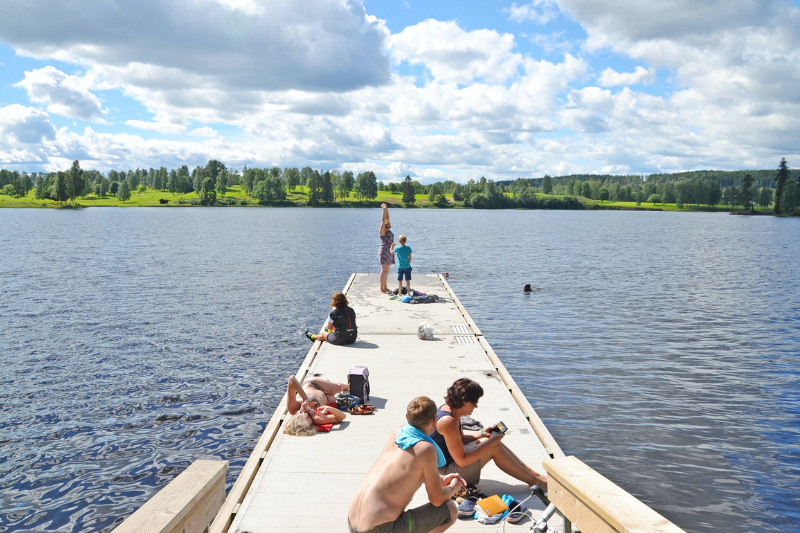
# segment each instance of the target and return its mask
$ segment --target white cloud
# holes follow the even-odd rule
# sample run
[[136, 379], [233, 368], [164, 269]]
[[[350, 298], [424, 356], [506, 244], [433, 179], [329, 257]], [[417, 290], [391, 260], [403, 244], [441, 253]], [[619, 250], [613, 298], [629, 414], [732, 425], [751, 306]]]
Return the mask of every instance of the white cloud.
[[25, 89], [30, 100], [35, 103], [44, 104], [49, 112], [71, 118], [75, 118], [89, 121], [102, 122], [101, 118], [104, 113], [99, 99], [89, 91], [93, 83], [89, 78], [69, 75], [51, 66], [25, 72], [25, 79], [13, 85]]
[[40, 143], [44, 140], [51, 140], [55, 138], [56, 131], [49, 119], [49, 114], [34, 108], [22, 106], [18, 104], [13, 104], [0, 109], [0, 138], [8, 142], [27, 144], [35, 144]]
[[463, 84], [478, 79], [494, 82], [502, 82], [516, 75], [523, 56], [511, 52], [515, 46], [514, 37], [510, 34], [500, 34], [493, 30], [483, 30], [465, 31], [454, 21], [444, 22], [430, 19], [408, 27], [401, 32], [390, 37], [388, 46], [395, 61], [407, 61], [410, 65], [421, 64], [428, 68], [436, 81], [447, 83]]
[[559, 13], [557, 5], [554, 0], [535, 0], [532, 2], [518, 7], [515, 2], [509, 7], [502, 10], [509, 15], [509, 20], [520, 22], [531, 22], [543, 24], [555, 19]]
[[143, 130], [161, 132], [159, 133], [174, 135], [182, 133], [186, 130], [186, 126], [180, 124], [176, 124], [161, 122], [152, 122], [136, 120], [129, 120], [124, 123], [131, 127]]
[[599, 85], [603, 87], [620, 86], [626, 86], [652, 83], [655, 79], [656, 70], [652, 67], [646, 69], [641, 66], [637, 66], [633, 72], [625, 73], [620, 73], [610, 68], [606, 68], [598, 78]]
[[[99, 4], [92, 0], [61, 0], [57, 2], [3, 2], [3, 16], [0, 20], [0, 39], [25, 53], [38, 57], [82, 62], [91, 66], [123, 68], [132, 64], [151, 66], [151, 70], [143, 69], [139, 85], [166, 87], [171, 83], [180, 83], [179, 76], [200, 77], [205, 86], [241, 90], [268, 90], [299, 89], [315, 91], [345, 91], [360, 87], [385, 83], [389, 76], [389, 61], [382, 51], [387, 31], [381, 21], [367, 15], [362, 4], [356, 0], [147, 0]], [[146, 75], [163, 73], [165, 69], [174, 71], [179, 75], [165, 78]]]
[[219, 132], [208, 126], [197, 128], [188, 132], [187, 134], [192, 136], [203, 137], [215, 137], [219, 136]]

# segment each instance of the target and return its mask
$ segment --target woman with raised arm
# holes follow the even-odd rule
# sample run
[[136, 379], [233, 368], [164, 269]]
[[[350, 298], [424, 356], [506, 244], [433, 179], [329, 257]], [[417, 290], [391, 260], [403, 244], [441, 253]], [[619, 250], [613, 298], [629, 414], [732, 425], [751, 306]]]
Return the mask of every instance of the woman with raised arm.
[[381, 265], [380, 284], [381, 293], [390, 293], [387, 283], [390, 266], [395, 263], [394, 255], [391, 248], [394, 241], [394, 236], [390, 229], [391, 225], [389, 218], [389, 211], [386, 203], [381, 204], [382, 212], [382, 218], [379, 235], [381, 242], [379, 250], [379, 260]]

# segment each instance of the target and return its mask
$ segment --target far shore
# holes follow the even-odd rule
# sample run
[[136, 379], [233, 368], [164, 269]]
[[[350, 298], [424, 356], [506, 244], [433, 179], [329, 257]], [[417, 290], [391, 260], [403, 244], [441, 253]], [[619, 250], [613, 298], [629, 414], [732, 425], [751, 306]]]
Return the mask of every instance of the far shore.
[[[382, 202], [394, 208], [465, 209], [477, 209], [473, 207], [465, 207], [462, 202], [455, 201], [450, 194], [446, 195], [448, 201], [447, 206], [437, 205], [430, 201], [427, 194], [416, 195], [414, 204], [408, 205], [402, 203], [402, 193], [392, 193], [387, 190], [379, 191], [375, 199], [369, 200], [356, 198], [352, 192], [347, 198], [338, 198], [332, 203], [321, 203], [316, 206], [308, 206], [308, 194], [304, 187], [299, 187], [288, 192], [286, 201], [263, 205], [248, 195], [239, 186], [232, 186], [225, 195], [218, 197], [215, 203], [207, 206], [220, 207], [312, 207], [335, 208], [378, 208]], [[75, 203], [36, 199], [33, 188], [26, 196], [17, 198], [0, 193], [0, 208], [39, 208], [76, 209], [99, 206], [106, 207], [190, 207], [202, 205], [196, 193], [178, 194], [150, 189], [132, 193], [130, 200], [123, 202], [111, 195], [100, 197], [93, 195], [78, 198]], [[669, 211], [708, 212], [726, 212], [739, 215], [774, 215], [772, 208], [756, 208], [753, 213], [741, 207], [734, 207], [727, 205], [707, 206], [685, 205], [680, 209], [675, 204], [598, 201], [579, 196], [575, 197], [581, 206], [576, 209], [596, 210]], [[537, 193], [537, 197], [543, 199], [562, 199], [566, 196]], [[542, 209], [537, 206], [531, 209]]]

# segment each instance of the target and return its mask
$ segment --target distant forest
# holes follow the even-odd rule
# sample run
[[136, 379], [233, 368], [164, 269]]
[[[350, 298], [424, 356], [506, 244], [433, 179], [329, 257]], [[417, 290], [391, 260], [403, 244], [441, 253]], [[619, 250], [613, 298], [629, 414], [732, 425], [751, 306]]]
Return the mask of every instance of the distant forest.
[[304, 204], [315, 206], [346, 202], [353, 195], [360, 201], [375, 199], [379, 191], [402, 194], [402, 204], [414, 205], [417, 195], [427, 195], [430, 205], [441, 207], [456, 205], [478, 208], [515, 208], [585, 209], [585, 204], [579, 198], [597, 201], [675, 204], [681, 209], [687, 206], [773, 207], [777, 214], [792, 214], [800, 204], [800, 169], [789, 169], [784, 158], [776, 170], [713, 171], [708, 170], [663, 174], [637, 175], [604, 175], [588, 174], [496, 181], [481, 179], [460, 183], [450, 180], [424, 185], [407, 176], [404, 181], [383, 183], [370, 170], [355, 175], [349, 171], [288, 168], [245, 168], [241, 171], [229, 169], [217, 159], [190, 170], [186, 165], [175, 169], [159, 168], [100, 171], [82, 169], [78, 160], [66, 171], [30, 173], [0, 169], [0, 193], [23, 198], [34, 188], [36, 200], [48, 199], [63, 203], [92, 195], [99, 197], [115, 196], [122, 202], [129, 200], [133, 192], [150, 189], [178, 194], [197, 193], [188, 203], [210, 205], [233, 202], [224, 196], [231, 186], [238, 186], [257, 203], [265, 205], [288, 204], [287, 192], [303, 188]]

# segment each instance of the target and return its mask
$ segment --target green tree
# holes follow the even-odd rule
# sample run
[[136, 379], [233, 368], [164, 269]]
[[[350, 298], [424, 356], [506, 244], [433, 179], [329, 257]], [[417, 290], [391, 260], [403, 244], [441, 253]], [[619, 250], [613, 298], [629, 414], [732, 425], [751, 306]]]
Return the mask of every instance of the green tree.
[[308, 182], [313, 174], [313, 169], [309, 166], [305, 166], [300, 172], [300, 184], [304, 186], [308, 186]]
[[206, 176], [212, 179], [213, 187], [215, 190], [217, 180], [220, 174], [226, 171], [226, 166], [222, 163], [215, 159], [211, 159], [213, 160], [209, 160], [205, 168]]
[[72, 164], [71, 168], [67, 176], [67, 189], [70, 200], [74, 203], [77, 196], [83, 194], [85, 184], [83, 178], [83, 172], [77, 159]]
[[434, 203], [437, 196], [441, 194], [441, 188], [439, 183], [435, 183], [430, 185], [428, 193], [428, 199], [430, 203]]
[[326, 171], [321, 178], [321, 193], [320, 198], [322, 202], [328, 203], [332, 203], [335, 198], [334, 193], [334, 189], [332, 177], [330, 172]]
[[336, 187], [340, 197], [342, 199], [348, 198], [350, 193], [353, 189], [355, 182], [354, 176], [352, 171], [345, 171], [340, 174], [338, 181], [336, 183]]
[[438, 194], [435, 199], [434, 204], [435, 206], [441, 208], [448, 207], [449, 203], [445, 195], [443, 194]]
[[111, 181], [109, 185], [109, 191], [112, 195], [116, 196], [118, 192], [120, 183], [117, 181]]
[[463, 201], [464, 197], [464, 186], [460, 184], [456, 184], [453, 188], [453, 192], [452, 193], [454, 202], [455, 201]]
[[317, 170], [313, 170], [307, 182], [307, 186], [309, 190], [308, 195], [308, 205], [314, 206], [318, 205], [321, 199], [322, 183], [322, 178]]
[[610, 196], [610, 193], [608, 188], [602, 185], [598, 191], [598, 196], [601, 201], [605, 201], [609, 200]]
[[591, 199], [592, 195], [591, 194], [591, 185], [588, 181], [582, 183], [581, 195], [588, 199]]
[[654, 205], [657, 203], [661, 203], [661, 198], [659, 194], [653, 193], [648, 197], [647, 202], [648, 202]]
[[745, 210], [749, 209], [752, 214], [754, 211], [754, 196], [752, 187], [753, 183], [753, 179], [752, 175], [748, 172], [743, 179], [742, 184], [742, 188], [740, 192], [740, 196], [741, 202], [745, 209]]
[[14, 185], [12, 184], [5, 184], [2, 189], [2, 193], [11, 196], [16, 196], [16, 189]]
[[53, 185], [52, 197], [62, 205], [68, 200], [68, 178], [67, 174], [61, 171], [58, 171], [55, 178]]
[[290, 168], [285, 168], [283, 172], [283, 179], [286, 186], [288, 190], [293, 190], [297, 188], [300, 184], [300, 171], [295, 167]]
[[760, 207], [765, 208], [769, 207], [772, 201], [773, 193], [771, 189], [767, 187], [763, 187], [759, 189], [757, 202]]
[[402, 184], [403, 188], [403, 194], [402, 203], [409, 205], [414, 205], [416, 200], [415, 195], [415, 189], [412, 181], [409, 175], [407, 175]]
[[779, 164], [779, 168], [776, 177], [775, 203], [774, 210], [774, 214], [782, 214], [782, 204], [784, 188], [790, 176], [787, 162], [785, 158], [782, 158]]
[[199, 196], [201, 205], [212, 205], [216, 202], [216, 198], [215, 185], [214, 180], [210, 177], [205, 177], [201, 185], [200, 191], [198, 195]]
[[358, 174], [355, 185], [356, 193], [363, 201], [364, 198], [369, 199], [373, 199], [377, 196], [378, 190], [376, 175], [371, 171], [366, 171]]
[[223, 171], [219, 173], [216, 183], [216, 191], [224, 198], [225, 194], [228, 189], [228, 184], [229, 180], [227, 171], [223, 169]]
[[131, 190], [129, 185], [127, 179], [124, 179], [120, 184], [116, 194], [118, 199], [124, 203], [125, 201], [130, 200], [131, 196]]
[[547, 195], [551, 194], [553, 190], [552, 179], [549, 175], [545, 175], [542, 180], [542, 192]]
[[793, 180], [788, 179], [784, 189], [782, 201], [781, 202], [784, 213], [793, 214], [794, 210], [798, 203], [798, 188]]

